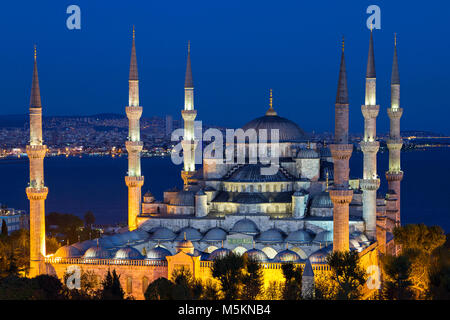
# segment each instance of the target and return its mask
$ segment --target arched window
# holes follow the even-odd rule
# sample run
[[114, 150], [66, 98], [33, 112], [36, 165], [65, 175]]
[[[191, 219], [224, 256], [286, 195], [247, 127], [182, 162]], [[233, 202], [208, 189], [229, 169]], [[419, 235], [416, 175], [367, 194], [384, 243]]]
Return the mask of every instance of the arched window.
[[149, 283], [149, 280], [145, 275], [142, 279], [142, 288], [144, 295], [148, 287]]
[[129, 294], [133, 293], [132, 292], [132, 277], [128, 277], [127, 279], [126, 292]]
[[262, 186], [260, 185], [258, 185], [258, 192], [262, 192]]

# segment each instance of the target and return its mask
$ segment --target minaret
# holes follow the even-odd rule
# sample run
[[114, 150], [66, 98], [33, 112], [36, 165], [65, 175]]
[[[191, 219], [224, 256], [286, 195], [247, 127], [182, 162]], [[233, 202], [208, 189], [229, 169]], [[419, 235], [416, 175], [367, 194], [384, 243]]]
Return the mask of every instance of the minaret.
[[135, 31], [133, 25], [133, 34], [129, 78], [129, 106], [126, 107], [126, 113], [129, 120], [129, 134], [128, 139], [125, 143], [128, 154], [128, 174], [125, 178], [125, 181], [128, 188], [128, 226], [130, 231], [131, 231], [137, 228], [137, 217], [140, 213], [141, 207], [141, 188], [144, 182], [144, 178], [141, 174], [140, 153], [143, 147], [143, 143], [140, 140], [140, 118], [142, 114], [142, 108], [139, 104], [139, 85], [135, 44]]
[[400, 155], [403, 142], [400, 133], [400, 119], [404, 110], [400, 106], [400, 82], [398, 66], [396, 34], [394, 40], [394, 51], [391, 80], [391, 108], [386, 109], [390, 120], [390, 135], [387, 144], [389, 151], [389, 169], [386, 173], [386, 177], [388, 181], [388, 187], [390, 190], [394, 190], [397, 196], [397, 210], [395, 220], [396, 225], [400, 225], [400, 185], [403, 177], [403, 173], [401, 170], [401, 166]]
[[30, 175], [30, 180], [29, 185], [26, 189], [27, 196], [30, 202], [30, 278], [45, 273], [44, 266], [44, 258], [46, 254], [45, 237], [45, 201], [48, 193], [48, 189], [44, 184], [44, 173], [43, 162], [47, 150], [47, 146], [43, 145], [42, 128], [42, 109], [39, 84], [38, 76], [36, 46], [34, 49], [34, 67], [30, 103], [30, 138], [29, 145], [27, 145], [26, 150], [29, 159]]
[[353, 145], [348, 143], [349, 119], [349, 106], [347, 82], [344, 51], [344, 38], [342, 44], [342, 52], [337, 92], [335, 106], [335, 131], [334, 144], [330, 144], [330, 149], [334, 163], [334, 185], [329, 191], [330, 197], [333, 203], [333, 251], [349, 251], [349, 203], [352, 201], [353, 191], [349, 186], [349, 162], [353, 149]]
[[364, 119], [364, 138], [360, 145], [364, 154], [363, 171], [363, 179], [360, 180], [360, 186], [363, 192], [363, 219], [365, 223], [366, 233], [371, 240], [376, 240], [376, 192], [379, 187], [380, 183], [377, 173], [377, 154], [379, 147], [379, 143], [376, 139], [376, 121], [379, 111], [379, 105], [376, 105], [376, 79], [374, 53], [373, 36], [373, 32], [371, 29], [366, 77], [365, 104], [361, 108]]
[[184, 110], [181, 111], [184, 122], [184, 135], [182, 143], [184, 162], [184, 170], [180, 173], [186, 187], [187, 186], [190, 178], [195, 174], [195, 152], [198, 142], [195, 138], [194, 131], [194, 123], [197, 113], [197, 112], [194, 108], [194, 89], [192, 77], [190, 54], [190, 42], [188, 42], [188, 52], [185, 79], [185, 101]]

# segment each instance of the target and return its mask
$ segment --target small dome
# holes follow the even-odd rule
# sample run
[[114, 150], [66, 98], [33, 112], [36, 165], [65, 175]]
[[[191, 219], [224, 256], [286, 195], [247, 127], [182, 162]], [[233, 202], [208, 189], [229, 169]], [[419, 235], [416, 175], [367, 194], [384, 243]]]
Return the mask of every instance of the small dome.
[[191, 227], [186, 227], [184, 228], [183, 228], [179, 231], [177, 236], [175, 239], [175, 241], [180, 241], [184, 240], [185, 235], [186, 237], [186, 239], [192, 241], [200, 241], [202, 237], [202, 235], [198, 230]]
[[251, 259], [261, 262], [265, 262], [269, 261], [269, 259], [267, 255], [262, 251], [258, 249], [254, 248], [249, 250], [248, 250], [243, 254], [246, 256]]
[[206, 252], [201, 251], [197, 249], [194, 249], [194, 251], [193, 255], [196, 256], [200, 256], [200, 260], [202, 260], [203, 261], [208, 259], [209, 254]]
[[148, 251], [146, 255], [146, 259], [153, 260], [166, 260], [166, 256], [171, 256], [171, 255], [170, 251], [162, 247], [158, 246], [156, 246]]
[[88, 259], [109, 259], [111, 256], [110, 252], [107, 250], [103, 248], [98, 246], [96, 246], [89, 248], [85, 253], [83, 257], [83, 258]]
[[137, 229], [128, 233], [130, 234], [130, 235], [132, 239], [138, 241], [147, 240], [149, 237], [149, 233], [146, 231], [142, 229]]
[[303, 149], [304, 148], [300, 149], [298, 153], [297, 154], [297, 158], [302, 159], [314, 159], [319, 158], [319, 154], [313, 149], [309, 149], [311, 148]]
[[327, 246], [318, 250], [309, 256], [309, 261], [310, 259], [311, 263], [325, 263], [327, 255], [332, 251], [333, 246], [331, 245]]
[[277, 262], [298, 262], [302, 260], [299, 255], [295, 252], [291, 250], [287, 249], [286, 249], [282, 251], [281, 251], [275, 256], [273, 260]]
[[144, 258], [140, 252], [136, 249], [132, 247], [128, 246], [127, 247], [119, 249], [116, 253], [114, 259], [125, 260], [133, 260], [142, 259]]
[[85, 240], [87, 241], [79, 242], [78, 242], [72, 245], [73, 247], [77, 248], [80, 252], [82, 254], [86, 252], [91, 247], [96, 245], [96, 241], [92, 240]]
[[83, 255], [81, 253], [76, 247], [72, 246], [67, 246], [68, 245], [58, 248], [54, 256], [60, 258], [68, 258], [79, 257]]
[[194, 197], [195, 193], [196, 192], [183, 190], [184, 191], [179, 191], [174, 197], [170, 199], [170, 205], [183, 206], [194, 206]]
[[165, 227], [159, 227], [155, 228], [151, 236], [150, 237], [151, 240], [156, 241], [169, 241], [174, 240], [176, 236], [174, 232], [169, 229]]
[[236, 222], [231, 230], [231, 232], [238, 233], [242, 233], [251, 235], [255, 235], [259, 233], [259, 230], [256, 225], [252, 220], [246, 218]]
[[182, 239], [184, 240], [178, 242], [176, 246], [177, 253], [178, 252], [183, 252], [189, 254], [194, 254], [194, 247], [191, 241], [186, 239]]
[[231, 252], [229, 249], [225, 248], [218, 248], [209, 254], [208, 259], [208, 260], [212, 261], [216, 259], [219, 259], [224, 257]]
[[314, 208], [333, 208], [333, 204], [332, 202], [328, 191], [323, 191], [318, 194], [314, 196], [311, 203], [311, 207]]
[[314, 241], [324, 243], [333, 242], [333, 231], [323, 231], [321, 232], [320, 232], [315, 236]]
[[304, 230], [298, 230], [290, 233], [289, 234], [286, 239], [286, 242], [291, 243], [299, 243], [310, 242], [312, 239], [312, 235], [308, 232]]
[[274, 228], [272, 228], [263, 232], [257, 237], [257, 241], [260, 242], [268, 242], [272, 243], [277, 242], [283, 242], [283, 234], [281, 230]]
[[219, 241], [223, 241], [226, 239], [227, 233], [223, 229], [216, 227], [207, 231], [207, 232], [203, 238], [202, 241], [214, 242]]

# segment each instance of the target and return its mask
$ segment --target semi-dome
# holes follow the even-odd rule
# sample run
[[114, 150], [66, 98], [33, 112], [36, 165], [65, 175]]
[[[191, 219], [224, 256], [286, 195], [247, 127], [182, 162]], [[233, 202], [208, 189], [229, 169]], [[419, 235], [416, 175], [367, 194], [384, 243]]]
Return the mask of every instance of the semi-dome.
[[176, 193], [170, 200], [170, 205], [181, 206], [194, 206], [195, 198], [194, 200], [195, 192], [193, 191], [184, 190]]
[[88, 249], [95, 245], [97, 243], [93, 240], [86, 240], [86, 241], [74, 243], [72, 246], [76, 248], [80, 251], [81, 254], [85, 253]]
[[333, 231], [323, 231], [321, 232], [320, 232], [315, 236], [314, 241], [324, 243], [333, 242]]
[[127, 241], [124, 237], [124, 236], [119, 234], [115, 234], [110, 236], [104, 237], [108, 240], [115, 246], [119, 246], [123, 245], [127, 243]]
[[279, 242], [283, 242], [283, 238], [284, 238], [282, 231], [279, 231], [281, 230], [274, 228], [272, 228], [263, 232], [257, 237], [257, 241], [260, 242], [266, 242], [270, 243]]
[[115, 246], [111, 240], [109, 238], [111, 237], [103, 237], [98, 240], [100, 246], [104, 247], [105, 248], [113, 248]]
[[229, 249], [225, 248], [218, 248], [209, 254], [208, 259], [208, 260], [212, 261], [216, 259], [219, 259], [224, 257], [231, 252]]
[[146, 231], [142, 229], [137, 229], [135, 230], [130, 232], [132, 238], [139, 241], [146, 240], [149, 238], [149, 233]]
[[267, 255], [262, 251], [258, 249], [254, 248], [253, 249], [247, 250], [244, 254], [244, 256], [246, 256], [250, 259], [252, 259], [261, 262], [267, 262], [269, 259]]
[[219, 241], [223, 241], [225, 240], [227, 235], [226, 231], [220, 228], [216, 227], [207, 231], [207, 232], [203, 238], [202, 241], [214, 242]]
[[54, 256], [58, 258], [68, 258], [79, 257], [82, 255], [80, 251], [75, 247], [71, 245], [72, 246], [67, 246], [67, 245], [57, 249]]
[[191, 227], [187, 227], [183, 228], [179, 231], [177, 236], [175, 239], [175, 241], [181, 241], [185, 239], [192, 241], [200, 241], [202, 237], [202, 235], [198, 230]]
[[303, 148], [299, 150], [297, 154], [297, 158], [302, 159], [314, 159], [319, 158], [319, 156], [318, 152], [313, 149], [307, 148], [305, 149]]
[[176, 236], [174, 232], [169, 229], [165, 227], [159, 227], [155, 229], [150, 237], [151, 240], [156, 241], [169, 241], [174, 240]]
[[156, 246], [148, 251], [146, 255], [146, 259], [153, 260], [166, 260], [166, 257], [171, 255], [170, 251], [160, 246]]
[[331, 245], [327, 246], [318, 250], [313, 253], [308, 257], [311, 263], [325, 263], [327, 255], [332, 251], [333, 246]]
[[332, 202], [328, 191], [323, 191], [318, 194], [314, 196], [311, 203], [311, 207], [314, 208], [333, 208], [333, 204]]
[[114, 259], [125, 260], [133, 260], [142, 259], [144, 258], [142, 254], [136, 249], [132, 247], [128, 246], [127, 247], [119, 249], [116, 253], [114, 257]]
[[246, 218], [236, 222], [231, 230], [231, 232], [238, 233], [242, 233], [251, 235], [255, 235], [259, 233], [259, 230], [256, 225], [252, 220]]
[[299, 230], [289, 233], [286, 239], [286, 242], [291, 243], [300, 243], [309, 242], [312, 240], [312, 236], [308, 231], [304, 230]]
[[301, 257], [295, 252], [291, 250], [287, 249], [286, 249], [282, 251], [281, 251], [275, 256], [273, 260], [277, 262], [297, 262], [301, 261]]
[[110, 252], [104, 248], [103, 248], [99, 246], [93, 246], [87, 250], [83, 256], [83, 258], [88, 259], [109, 259], [111, 256]]
[[279, 129], [279, 142], [294, 142], [303, 141], [306, 139], [306, 135], [304, 131], [296, 124], [292, 121], [277, 115], [267, 115], [267, 114], [249, 122], [242, 127], [243, 131], [250, 129], [255, 129], [257, 136], [261, 130], [267, 130], [268, 141], [271, 141], [271, 129]]

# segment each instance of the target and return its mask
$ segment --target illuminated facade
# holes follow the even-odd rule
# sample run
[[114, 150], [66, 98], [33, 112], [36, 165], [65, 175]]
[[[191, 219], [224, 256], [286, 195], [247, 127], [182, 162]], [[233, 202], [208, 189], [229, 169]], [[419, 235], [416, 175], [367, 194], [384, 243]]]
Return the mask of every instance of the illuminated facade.
[[[373, 36], [371, 32], [366, 80], [366, 101], [362, 109], [365, 119], [365, 135], [360, 147], [364, 153], [364, 168], [363, 179], [349, 179], [349, 160], [354, 147], [348, 140], [349, 106], [344, 51], [342, 53], [335, 107], [335, 140], [329, 147], [310, 140], [307, 134], [294, 122], [278, 115], [270, 93], [269, 107], [264, 115], [250, 121], [242, 127], [244, 132], [277, 129], [278, 139], [269, 135], [269, 143], [279, 141], [279, 167], [270, 174], [263, 173], [264, 164], [251, 162], [248, 155], [244, 157], [245, 162], [226, 161], [218, 149], [212, 154], [203, 158], [201, 167], [195, 168], [195, 148], [197, 141], [194, 135], [194, 120], [197, 114], [194, 105], [190, 47], [188, 53], [185, 83], [185, 105], [182, 113], [185, 124], [182, 146], [184, 153], [183, 188], [167, 190], [162, 200], [158, 200], [149, 192], [143, 195], [142, 207], [138, 207], [141, 186], [129, 186], [129, 231], [62, 247], [54, 254], [45, 257], [46, 273], [57, 274], [61, 279], [69, 266], [76, 265], [83, 270], [92, 270], [101, 278], [107, 270], [115, 269], [120, 273], [125, 290], [138, 298], [143, 298], [143, 291], [149, 283], [159, 277], [170, 277], [172, 269], [181, 265], [188, 267], [197, 279], [211, 279], [210, 268], [213, 260], [230, 252], [247, 255], [259, 261], [264, 267], [265, 284], [281, 278], [281, 263], [292, 262], [305, 267], [307, 285], [311, 285], [314, 275], [327, 272], [326, 257], [332, 251], [358, 251], [364, 266], [378, 265], [378, 252], [394, 252], [392, 229], [387, 223], [392, 205], [397, 208], [399, 204], [396, 197], [377, 198], [376, 190], [380, 184], [376, 174], [376, 152], [378, 148], [375, 119], [379, 109], [375, 99], [375, 79]], [[142, 146], [139, 135], [139, 119], [142, 109], [139, 105], [134, 35], [130, 71], [130, 100], [127, 114], [130, 120], [130, 140], [126, 143], [129, 154], [129, 172], [127, 178], [143, 181], [140, 170], [139, 151], [130, 147]], [[237, 161], [240, 146], [247, 151], [253, 147], [251, 142], [237, 143], [232, 153]]]

